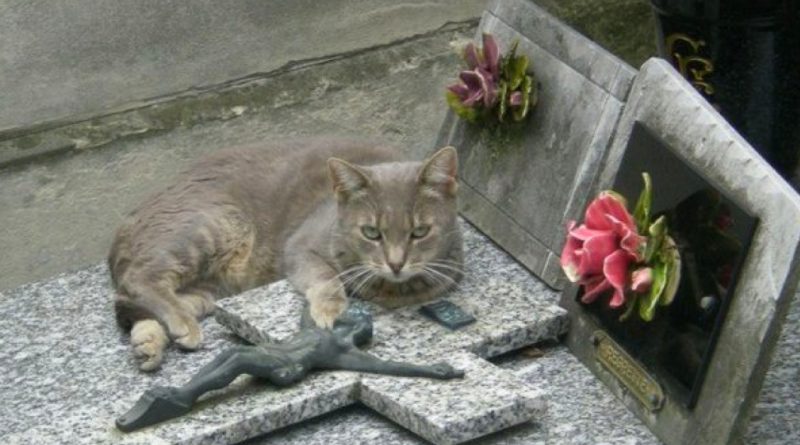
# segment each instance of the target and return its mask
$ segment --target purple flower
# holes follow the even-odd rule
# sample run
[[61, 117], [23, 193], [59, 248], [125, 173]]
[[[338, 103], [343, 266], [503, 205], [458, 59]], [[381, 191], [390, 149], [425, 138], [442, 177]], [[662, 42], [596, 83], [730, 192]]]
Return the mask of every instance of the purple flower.
[[500, 58], [498, 46], [494, 38], [489, 34], [483, 33], [483, 48], [479, 50], [470, 42], [464, 50], [464, 57], [470, 69], [462, 71], [459, 75], [461, 83], [450, 85], [447, 89], [458, 96], [464, 106], [470, 107], [480, 103], [487, 108], [492, 108], [498, 101], [498, 84], [500, 72], [499, 64]]
[[522, 121], [536, 102], [535, 84], [532, 75], [528, 73], [528, 56], [516, 54], [517, 42], [512, 45], [507, 55], [501, 55], [498, 43], [492, 35], [486, 33], [482, 34], [482, 48], [472, 43], [466, 44], [461, 52], [468, 68], [460, 72], [458, 83], [448, 86], [445, 96], [448, 104], [457, 115], [471, 122], [475, 122], [479, 119], [492, 119], [502, 123], [507, 116], [517, 122]]
[[499, 67], [500, 63], [500, 55], [499, 48], [496, 41], [492, 35], [485, 33], [482, 35], [483, 43], [483, 47], [480, 51], [475, 47], [473, 43], [469, 43], [466, 47], [464, 53], [464, 58], [470, 70], [474, 70], [481, 68], [490, 73], [495, 79], [499, 78], [500, 71]]

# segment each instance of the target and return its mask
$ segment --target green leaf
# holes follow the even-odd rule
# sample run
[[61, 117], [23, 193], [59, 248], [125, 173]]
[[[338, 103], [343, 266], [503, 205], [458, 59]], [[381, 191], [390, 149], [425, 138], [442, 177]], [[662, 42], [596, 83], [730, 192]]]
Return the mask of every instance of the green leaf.
[[653, 260], [656, 254], [659, 253], [667, 231], [666, 223], [666, 219], [663, 215], [650, 225], [647, 231], [648, 235], [648, 238], [644, 256], [644, 262], [650, 264]]
[[672, 237], [666, 236], [662, 246], [662, 257], [665, 258], [667, 277], [664, 291], [659, 300], [660, 305], [666, 306], [672, 303], [680, 283], [681, 275], [681, 259], [679, 251]]
[[527, 68], [529, 63], [527, 56], [521, 55], [512, 59], [509, 65], [509, 76], [507, 77], [511, 90], [517, 90], [524, 81], [525, 81]]
[[516, 58], [516, 52], [518, 45], [519, 41], [515, 40], [506, 56], [503, 58], [502, 63], [501, 69], [502, 75], [506, 80], [510, 80], [512, 76], [513, 69], [512, 65]]
[[649, 322], [654, 318], [656, 308], [659, 302], [661, 296], [665, 288], [666, 282], [666, 264], [662, 263], [658, 263], [653, 266], [653, 280], [651, 286], [650, 291], [640, 299], [639, 310], [639, 314], [642, 320]]
[[518, 122], [524, 119], [527, 115], [530, 108], [530, 100], [532, 84], [532, 80], [530, 76], [524, 76], [524, 79], [522, 83], [522, 102], [521, 106], [514, 109], [512, 113], [513, 119]]
[[622, 322], [626, 321], [634, 311], [638, 303], [639, 295], [635, 293], [633, 293], [627, 304], [625, 312], [619, 317], [619, 321]]
[[447, 90], [446, 93], [446, 98], [447, 102], [450, 107], [457, 115], [470, 122], [475, 122], [478, 116], [478, 112], [475, 108], [464, 106], [460, 99], [456, 94], [451, 91]]
[[652, 202], [652, 187], [650, 175], [646, 172], [642, 172], [644, 187], [640, 194], [634, 210], [634, 214], [633, 214], [639, 233], [644, 233], [645, 229], [649, 227], [650, 223], [650, 213]]
[[499, 83], [498, 92], [499, 104], [498, 109], [498, 113], [497, 117], [499, 122], [503, 122], [507, 109], [507, 83], [502, 80]]

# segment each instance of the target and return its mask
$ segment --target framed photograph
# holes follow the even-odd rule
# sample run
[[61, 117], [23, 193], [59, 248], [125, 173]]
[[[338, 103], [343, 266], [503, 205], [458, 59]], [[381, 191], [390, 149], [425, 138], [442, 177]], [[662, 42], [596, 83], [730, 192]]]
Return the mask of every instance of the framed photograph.
[[667, 304], [658, 304], [648, 317], [625, 314], [626, 305], [610, 304], [611, 292], [586, 299], [587, 285], [572, 285], [562, 294], [562, 305], [569, 309], [572, 326], [567, 340], [572, 351], [667, 444], [710, 444], [735, 442], [743, 435], [798, 280], [798, 245], [800, 241], [800, 197], [665, 60], [650, 59], [637, 76], [611, 146], [603, 161], [593, 195], [609, 189], [628, 199], [630, 211], [643, 188], [643, 172], [649, 174], [652, 191], [651, 218], [664, 217], [673, 248], [679, 253], [675, 284]]

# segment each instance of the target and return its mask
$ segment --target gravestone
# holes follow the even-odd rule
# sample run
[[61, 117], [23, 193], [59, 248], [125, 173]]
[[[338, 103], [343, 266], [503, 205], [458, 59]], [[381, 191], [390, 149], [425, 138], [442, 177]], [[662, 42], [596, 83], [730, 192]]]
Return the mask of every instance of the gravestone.
[[496, 130], [464, 122], [451, 113], [444, 123], [436, 146], [453, 145], [459, 151], [460, 201], [462, 215], [553, 288], [561, 288], [566, 284], [558, 263], [563, 241], [563, 229], [567, 221], [579, 216], [597, 174], [596, 166], [607, 149], [636, 71], [588, 39], [558, 21], [532, 2], [524, 0], [490, 1], [479, 25], [479, 33], [488, 32], [496, 38], [502, 52], [518, 41], [518, 52], [528, 55], [539, 85], [538, 104], [524, 123]]
[[[568, 342], [572, 351], [660, 438], [669, 444], [738, 442], [743, 436], [789, 304], [798, 284], [800, 232], [800, 197], [667, 62], [654, 58], [644, 64], [637, 76], [611, 146], [599, 168], [601, 172], [592, 194], [609, 188], [621, 192], [632, 201], [639, 193], [642, 170], [653, 176], [654, 212], [663, 211], [670, 217], [670, 235], [688, 242], [678, 243], [683, 263], [680, 286], [672, 305], [658, 309], [664, 313], [653, 322], [639, 325], [617, 320], [621, 312], [604, 314], [604, 301], [588, 305], [578, 302], [579, 288], [571, 287], [563, 295], [562, 304], [569, 310], [572, 324]], [[729, 248], [721, 258], [718, 245], [711, 245], [710, 232], [699, 238], [688, 232], [699, 227], [697, 219], [711, 208], [724, 211], [724, 232]], [[725, 268], [711, 269], [709, 263], [722, 261]], [[726, 270], [724, 276], [708, 276], [718, 270]], [[711, 290], [699, 284], [711, 282]]]
[[[493, 152], [480, 131], [450, 119], [444, 126], [440, 146], [449, 142], [458, 146], [462, 157], [463, 211], [468, 218], [553, 287], [562, 284], [557, 258], [563, 241], [565, 220], [579, 219], [588, 200], [600, 189], [620, 185], [618, 173], [639, 122], [680, 160], [756, 220], [751, 244], [693, 409], [666, 391], [661, 409], [651, 412], [598, 361], [589, 337], [599, 329], [596, 320], [574, 301], [576, 289], [570, 287], [562, 299], [573, 324], [569, 339], [571, 349], [642, 421], [669, 443], [717, 443], [739, 438], [758, 388], [798, 273], [797, 197], [711, 109], [661, 61], [646, 64], [625, 105], [634, 71], [595, 45], [559, 23], [529, 1], [492, 1], [481, 26], [497, 35], [504, 46], [519, 37], [521, 49], [531, 56], [541, 83], [541, 101], [515, 151]], [[202, 399], [188, 416], [130, 434], [122, 434], [113, 427], [113, 419], [126, 411], [144, 389], [157, 384], [180, 385], [231, 341], [211, 319], [204, 323], [208, 344], [192, 354], [171, 354], [163, 370], [144, 380], [130, 357], [127, 340], [112, 324], [107, 270], [102, 266], [22, 289], [21, 298], [3, 302], [0, 324], [4, 345], [2, 358], [15, 361], [2, 388], [10, 401], [5, 405], [5, 443], [233, 443], [360, 402], [419, 435], [437, 443], [458, 443], [538, 416], [546, 404], [541, 389], [529, 388], [518, 376], [489, 362], [489, 358], [566, 332], [566, 311], [554, 305], [559, 296], [467, 226], [467, 279], [449, 298], [477, 317], [477, 322], [452, 332], [419, 314], [416, 306], [389, 312], [375, 308], [375, 339], [369, 351], [379, 356], [425, 363], [444, 360], [467, 370], [466, 380], [445, 382], [366, 375], [341, 371], [315, 373], [294, 387], [275, 389], [246, 377]], [[301, 299], [284, 281], [223, 301], [217, 317], [239, 335], [254, 341], [278, 341], [297, 329]], [[554, 431], [582, 416], [581, 410], [569, 409], [551, 420]], [[578, 373], [566, 375], [558, 368], [563, 378], [554, 395], [575, 387]]]
[[[103, 402], [97, 408], [81, 406], [83, 410], [8, 439], [26, 440], [33, 437], [48, 441], [69, 437], [69, 425], [80, 425], [84, 438], [74, 443], [153, 443], [166, 444], [235, 443], [360, 402], [429, 441], [439, 444], [461, 443], [541, 416], [547, 406], [542, 389], [524, 383], [511, 372], [497, 367], [486, 359], [524, 346], [559, 337], [567, 331], [566, 311], [557, 305], [559, 296], [467, 224], [462, 222], [465, 238], [465, 279], [447, 298], [475, 317], [476, 322], [456, 330], [450, 330], [419, 312], [419, 305], [389, 311], [373, 305], [374, 338], [367, 351], [379, 357], [423, 364], [444, 361], [466, 371], [464, 379], [446, 381], [373, 375], [345, 371], [315, 372], [297, 384], [286, 388], [275, 388], [244, 375], [226, 388], [203, 396], [188, 415], [129, 433], [122, 433], [113, 427], [113, 419], [129, 409], [145, 388], [159, 384], [173, 386], [184, 384], [193, 373], [182, 362], [190, 358], [195, 369], [211, 359], [204, 351], [179, 356], [182, 368], [172, 373], [176, 363], [167, 362], [163, 371], [171, 372], [169, 380], [157, 383], [137, 378], [133, 363], [124, 363], [109, 373], [131, 381], [130, 390], [113, 402], [113, 411]], [[280, 281], [218, 302], [217, 320], [238, 335], [255, 343], [266, 341], [279, 342], [298, 330], [304, 298], [293, 290], [288, 281]], [[121, 342], [118, 353], [127, 357], [125, 345]]]

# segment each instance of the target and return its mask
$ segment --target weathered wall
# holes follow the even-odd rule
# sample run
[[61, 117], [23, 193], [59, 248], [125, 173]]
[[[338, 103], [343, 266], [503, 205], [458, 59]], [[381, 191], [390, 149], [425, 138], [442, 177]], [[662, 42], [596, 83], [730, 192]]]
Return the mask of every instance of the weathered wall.
[[55, 1], [43, 0], [4, 0], [0, 6], [0, 131], [54, 120], [95, 115], [142, 100], [198, 87], [209, 86], [255, 73], [271, 71], [289, 62], [338, 53], [389, 42], [437, 28], [450, 21], [461, 21], [479, 16], [485, 0], [324, 0], [228, 0], [140, 0], [132, 1], [86, 0]]

